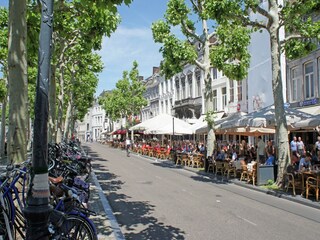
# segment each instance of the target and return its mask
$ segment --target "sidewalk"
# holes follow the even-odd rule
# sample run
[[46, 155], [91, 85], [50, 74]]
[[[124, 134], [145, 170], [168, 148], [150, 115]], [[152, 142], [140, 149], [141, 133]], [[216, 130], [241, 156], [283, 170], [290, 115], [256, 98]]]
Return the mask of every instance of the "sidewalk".
[[92, 172], [89, 180], [90, 184], [90, 192], [89, 209], [94, 211], [96, 214], [96, 216], [90, 216], [90, 219], [92, 219], [97, 229], [98, 237], [99, 240], [108, 240], [106, 239], [115, 240], [123, 240], [125, 239], [115, 218], [112, 212], [112, 210], [107, 199], [104, 194], [94, 172]]

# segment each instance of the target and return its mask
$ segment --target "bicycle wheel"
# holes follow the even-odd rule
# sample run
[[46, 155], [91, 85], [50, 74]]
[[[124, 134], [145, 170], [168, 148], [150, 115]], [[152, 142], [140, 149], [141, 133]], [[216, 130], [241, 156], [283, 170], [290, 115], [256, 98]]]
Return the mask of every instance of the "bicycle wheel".
[[66, 220], [64, 221], [62, 226], [58, 229], [59, 239], [66, 240], [96, 240], [98, 239], [92, 226], [88, 223], [86, 219], [80, 216], [74, 215], [68, 215], [70, 216], [66, 216]]
[[13, 220], [13, 213], [9, 198], [8, 196], [7, 196], [3, 198], [4, 202], [4, 206], [3, 207], [0, 200], [0, 236], [5, 240], [9, 239], [8, 231], [7, 230], [5, 220], [5, 216], [9, 220], [10, 224], [9, 222], [11, 233], [14, 237], [15, 235], [14, 228], [12, 224]]

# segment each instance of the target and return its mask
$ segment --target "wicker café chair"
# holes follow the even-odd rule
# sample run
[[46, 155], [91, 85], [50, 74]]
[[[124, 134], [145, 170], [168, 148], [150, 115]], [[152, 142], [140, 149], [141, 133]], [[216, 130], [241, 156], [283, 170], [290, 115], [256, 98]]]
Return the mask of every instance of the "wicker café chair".
[[203, 163], [201, 155], [194, 155], [193, 157], [192, 164], [193, 166], [192, 167], [196, 166], [197, 168], [202, 167], [203, 167]]
[[319, 201], [320, 182], [320, 174], [318, 173], [317, 172], [316, 177], [311, 176], [307, 178], [306, 183], [306, 199], [308, 199], [310, 191], [314, 191], [315, 193], [316, 201]]
[[189, 159], [189, 158], [188, 154], [184, 153], [182, 155], [182, 160], [180, 161], [182, 161], [181, 165], [183, 165], [187, 166]]
[[256, 162], [252, 165], [252, 169], [248, 169], [248, 165], [241, 165], [242, 168], [241, 173], [240, 181], [245, 180], [249, 183], [251, 180], [254, 186], [256, 181], [257, 175], [257, 164]]
[[283, 175], [283, 177], [282, 188], [286, 190], [287, 193], [290, 187], [291, 188], [294, 196], [296, 195], [296, 190], [298, 189], [302, 189], [303, 183], [301, 174], [295, 174], [294, 169], [295, 168], [291, 165], [289, 165]]
[[232, 163], [228, 163], [230, 164], [226, 164], [225, 167], [224, 175], [227, 176], [228, 180], [230, 177], [231, 176], [236, 177], [237, 174], [235, 165]]
[[225, 174], [224, 173], [225, 165], [224, 161], [217, 161], [216, 160], [215, 165], [216, 170], [215, 168], [215, 174], [218, 175], [218, 173], [221, 175]]

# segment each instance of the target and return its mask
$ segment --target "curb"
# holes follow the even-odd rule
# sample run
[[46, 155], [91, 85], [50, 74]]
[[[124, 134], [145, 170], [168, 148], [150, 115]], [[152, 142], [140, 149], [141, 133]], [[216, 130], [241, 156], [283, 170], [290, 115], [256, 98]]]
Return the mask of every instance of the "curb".
[[125, 238], [114, 215], [111, 207], [109, 203], [109, 202], [104, 194], [102, 189], [94, 172], [93, 170], [91, 173], [91, 175], [92, 179], [98, 191], [99, 196], [105, 213], [110, 223], [111, 228], [115, 236], [115, 239], [118, 240], [125, 240]]
[[[264, 189], [260, 187], [249, 184], [243, 183], [236, 179], [232, 179], [228, 180], [225, 176], [221, 177], [222, 180], [236, 185], [242, 187], [256, 191], [280, 198], [300, 204], [301, 204], [320, 210], [320, 204], [318, 203], [304, 198], [299, 195], [294, 196], [287, 194], [283, 191], [279, 192], [267, 189]], [[196, 173], [202, 176], [208, 177], [213, 180], [214, 174], [211, 174], [206, 172], [200, 171], [196, 169], [178, 165], [179, 167], [180, 168], [190, 172]], [[170, 166], [177, 166], [170, 160], [161, 160], [157, 162]], [[134, 153], [137, 156], [151, 160], [155, 160], [155, 158], [150, 157]]]

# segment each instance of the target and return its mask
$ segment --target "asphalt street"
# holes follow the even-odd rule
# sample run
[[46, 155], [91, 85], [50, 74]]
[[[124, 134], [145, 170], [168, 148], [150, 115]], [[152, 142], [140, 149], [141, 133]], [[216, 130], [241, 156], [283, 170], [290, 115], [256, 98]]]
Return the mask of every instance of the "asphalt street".
[[86, 144], [93, 159], [93, 168], [104, 194], [107, 198], [125, 239], [158, 239], [164, 240], [168, 239], [241, 240], [253, 239], [258, 240], [319, 239], [320, 233], [320, 210], [263, 193], [241, 187], [231, 183], [221, 181], [197, 174], [175, 166], [164, 164], [159, 160], [150, 159], [132, 154], [127, 158], [126, 152], [96, 143]]

